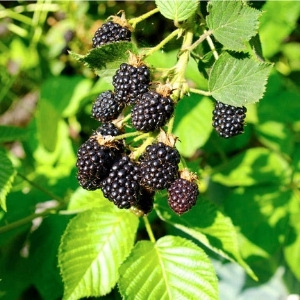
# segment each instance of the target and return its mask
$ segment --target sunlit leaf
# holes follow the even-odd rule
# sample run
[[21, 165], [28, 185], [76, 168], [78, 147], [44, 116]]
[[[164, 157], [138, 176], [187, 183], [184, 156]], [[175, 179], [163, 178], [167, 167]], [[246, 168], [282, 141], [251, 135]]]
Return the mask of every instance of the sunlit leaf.
[[122, 265], [120, 269], [120, 273], [119, 288], [122, 295], [125, 299], [147, 299], [151, 300], [162, 299], [191, 299], [195, 294], [199, 299], [208, 300], [219, 299], [218, 295], [217, 280], [215, 272], [211, 263], [204, 251], [189, 240], [180, 237], [170, 236], [165, 236], [157, 241], [155, 244], [149, 241], [144, 241], [138, 242], [129, 257]]
[[65, 288], [64, 295], [64, 299], [72, 300], [76, 300], [83, 297], [99, 296], [107, 294], [113, 288], [117, 281], [119, 276], [118, 269], [121, 264], [128, 255], [132, 249], [139, 219], [129, 212], [115, 208], [104, 210], [100, 208], [95, 208], [81, 213], [71, 220], [62, 238], [59, 250], [59, 263]]

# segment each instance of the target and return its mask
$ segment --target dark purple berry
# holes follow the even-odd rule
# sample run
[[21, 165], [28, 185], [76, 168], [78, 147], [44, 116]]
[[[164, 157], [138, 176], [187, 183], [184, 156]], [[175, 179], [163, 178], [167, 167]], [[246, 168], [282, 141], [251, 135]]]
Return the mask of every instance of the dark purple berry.
[[111, 91], [105, 91], [100, 94], [97, 98], [93, 105], [92, 110], [92, 117], [99, 121], [103, 122], [107, 122], [117, 118], [124, 107], [124, 103], [120, 102], [114, 97], [114, 93]]
[[180, 156], [178, 151], [174, 148], [167, 145], [160, 142], [146, 147], [146, 151], [141, 158], [140, 167], [140, 179], [141, 185], [153, 190], [160, 190], [169, 187], [174, 180], [178, 177], [178, 164], [180, 160]]
[[237, 107], [222, 103], [217, 101], [215, 105], [215, 109], [213, 111], [213, 126], [221, 137], [228, 138], [235, 136], [244, 132], [244, 120], [246, 116], [246, 111], [247, 111], [246, 107]]
[[131, 31], [127, 28], [120, 25], [114, 22], [110, 21], [101, 26], [101, 27], [97, 29], [92, 40], [94, 48], [100, 46], [110, 43], [116, 42], [119, 41], [130, 41], [131, 35]]
[[197, 184], [193, 182], [186, 180], [187, 179], [177, 178], [171, 185], [168, 189], [168, 203], [172, 210], [176, 213], [180, 215], [190, 210], [196, 203], [197, 197], [199, 193], [198, 190]]
[[140, 131], [147, 132], [153, 131], [165, 125], [167, 121], [171, 116], [174, 110], [174, 104], [172, 100], [168, 97], [164, 97], [158, 93], [153, 91], [144, 93], [139, 100], [132, 110], [132, 123], [135, 129]]

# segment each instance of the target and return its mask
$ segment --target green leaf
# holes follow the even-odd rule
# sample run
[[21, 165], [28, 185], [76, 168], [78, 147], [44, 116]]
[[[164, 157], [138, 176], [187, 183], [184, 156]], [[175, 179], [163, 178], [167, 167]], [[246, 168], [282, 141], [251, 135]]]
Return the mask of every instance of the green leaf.
[[196, 12], [198, 5], [198, 1], [196, 0], [188, 0], [190, 1], [182, 0], [155, 0], [155, 2], [160, 12], [164, 17], [176, 21], [174, 22], [178, 22], [186, 20], [190, 17]]
[[291, 154], [294, 144], [294, 138], [293, 133], [290, 128], [286, 126], [286, 124], [278, 122], [270, 121], [266, 121], [268, 122], [258, 123], [255, 127], [256, 133], [258, 139], [262, 144], [275, 151], [288, 154]]
[[174, 124], [174, 131], [175, 135], [179, 136], [180, 140], [177, 142], [176, 146], [182, 155], [189, 157], [194, 154], [197, 149], [205, 144], [209, 137], [212, 130], [211, 121], [211, 112], [213, 108], [213, 105], [211, 100], [205, 97], [200, 96], [195, 94], [190, 94], [192, 95], [181, 100], [178, 104], [176, 108], [176, 112]]
[[107, 294], [113, 288], [117, 281], [119, 276], [118, 269], [121, 264], [129, 254], [133, 246], [138, 224], [138, 218], [127, 211], [121, 210], [114, 208], [104, 210], [100, 208], [84, 211], [71, 220], [62, 238], [59, 250], [59, 263], [65, 288], [64, 295], [64, 299], [72, 300], [78, 299], [83, 297], [100, 296]]
[[209, 14], [206, 18], [208, 28], [213, 31], [215, 38], [228, 49], [238, 51], [246, 50], [246, 42], [250, 40], [257, 32], [259, 23], [258, 19], [262, 12], [248, 6], [241, 1], [235, 1], [220, 0], [216, 1], [208, 1], [208, 10]]
[[192, 242], [180, 237], [168, 236], [159, 239], [155, 244], [149, 241], [144, 241], [138, 242], [130, 255], [120, 268], [120, 278], [118, 283], [120, 291], [124, 299], [130, 300], [133, 299], [163, 300], [172, 299], [192, 299], [196, 294], [198, 299], [209, 300], [218, 299], [217, 277], [210, 261], [204, 251]]
[[235, 106], [241, 106], [259, 101], [263, 96], [269, 73], [272, 67], [272, 65], [268, 63], [260, 63], [250, 58], [238, 59], [225, 52], [219, 58], [214, 64], [209, 77], [209, 89], [215, 99], [224, 103]]
[[118, 42], [114, 43], [108, 44], [95, 48], [91, 50], [85, 55], [81, 55], [74, 52], [70, 52], [70, 55], [75, 59], [83, 63], [87, 67], [91, 68], [98, 75], [104, 76], [101, 72], [105, 72], [106, 76], [112, 75], [114, 71], [118, 68], [120, 64], [127, 61], [129, 56], [129, 51], [135, 53], [136, 49], [134, 45], [130, 42]]
[[23, 140], [27, 138], [27, 133], [26, 129], [18, 127], [12, 126], [0, 126], [0, 143], [14, 141], [19, 140]]
[[262, 44], [264, 56], [267, 57], [271, 57], [279, 51], [282, 44], [285, 38], [287, 38], [294, 29], [297, 28], [297, 21], [299, 17], [300, 11], [300, 1], [267, 1], [263, 7], [264, 12], [261, 18], [260, 23], [260, 37], [263, 42]]
[[216, 182], [220, 183], [227, 186], [246, 186], [272, 184], [280, 184], [289, 181], [291, 174], [291, 169], [287, 161], [283, 159], [280, 155], [268, 149], [256, 147], [258, 148], [252, 148], [235, 156], [229, 161], [218, 167], [214, 170], [211, 179]]
[[69, 202], [68, 209], [68, 210], [73, 211], [81, 211], [89, 209], [97, 208], [101, 208], [104, 212], [106, 209], [110, 209], [115, 205], [111, 202], [107, 200], [104, 196], [101, 190], [89, 191], [79, 187], [72, 195]]
[[179, 216], [170, 209], [165, 201], [160, 201], [156, 204], [155, 208], [160, 218], [199, 241], [214, 252], [229, 260], [238, 262], [253, 279], [257, 279], [254, 273], [241, 257], [236, 231], [230, 219], [223, 214], [213, 203], [206, 199], [199, 197], [196, 205], [187, 213], [182, 216]]
[[8, 157], [5, 152], [0, 149], [0, 204], [1, 208], [5, 211], [7, 210], [6, 205], [6, 197], [12, 186], [16, 173], [11, 161]]
[[295, 276], [300, 280], [300, 223], [299, 225], [300, 214], [299, 205], [297, 205], [290, 219], [290, 228], [287, 234], [286, 243], [285, 247], [284, 248], [284, 256], [287, 263]]

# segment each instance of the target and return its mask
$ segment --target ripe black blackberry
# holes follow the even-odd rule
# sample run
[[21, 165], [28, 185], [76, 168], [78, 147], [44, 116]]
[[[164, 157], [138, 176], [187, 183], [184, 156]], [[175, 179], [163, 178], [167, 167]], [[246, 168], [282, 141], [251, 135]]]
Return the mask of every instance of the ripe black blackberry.
[[101, 27], [97, 29], [92, 40], [94, 48], [105, 44], [120, 41], [130, 41], [131, 37], [131, 31], [126, 27], [122, 26], [119, 24], [112, 21], [109, 21], [101, 26]]
[[99, 121], [103, 122], [107, 122], [117, 118], [123, 109], [125, 105], [124, 103], [120, 102], [114, 97], [114, 93], [113, 92], [109, 90], [109, 91], [102, 92], [97, 98], [93, 105], [92, 110], [92, 117]]
[[133, 108], [131, 117], [134, 128], [140, 131], [147, 132], [153, 131], [165, 125], [167, 121], [171, 116], [174, 110], [174, 104], [172, 100], [168, 97], [164, 97], [160, 94], [154, 91], [150, 91], [145, 93], [141, 95], [137, 103]]
[[129, 158], [129, 157], [124, 155], [122, 158], [113, 165], [107, 177], [102, 181], [101, 186], [104, 196], [107, 198], [120, 208], [129, 208], [137, 203], [139, 195], [140, 186], [138, 182], [138, 166], [133, 162]]
[[149, 90], [150, 80], [150, 71], [146, 65], [140, 65], [136, 66], [126, 63], [122, 63], [117, 71], [113, 77], [113, 85], [115, 89], [115, 97], [119, 100], [117, 101], [133, 104], [137, 101], [139, 96]]
[[150, 213], [152, 211], [154, 202], [154, 191], [151, 191], [142, 187], [141, 186], [139, 193], [138, 201], [137, 202], [134, 206], [136, 210], [138, 210], [140, 215], [142, 215]]
[[77, 176], [80, 185], [85, 189], [90, 190], [94, 190], [100, 188], [101, 182], [108, 174], [113, 163], [121, 157], [121, 153], [123, 149], [122, 141], [111, 142], [107, 143], [103, 139], [103, 145], [99, 144], [98, 138], [101, 133], [102, 136], [109, 135], [115, 135], [119, 134], [119, 130], [112, 124], [108, 123], [104, 124], [95, 131], [95, 135], [91, 137], [84, 143], [79, 147], [77, 154], [77, 161], [76, 165], [78, 169]]
[[190, 210], [196, 203], [197, 197], [199, 193], [198, 190], [197, 184], [195, 183], [182, 178], [177, 178], [171, 185], [168, 189], [168, 203], [172, 210], [178, 214], [180, 215]]
[[178, 164], [180, 160], [180, 156], [178, 151], [174, 148], [167, 145], [161, 142], [150, 145], [146, 148], [146, 152], [140, 159], [140, 181], [141, 185], [153, 190], [160, 190], [169, 187], [174, 180], [178, 177]]
[[244, 120], [246, 116], [246, 111], [247, 111], [246, 107], [237, 107], [233, 106], [217, 101], [215, 105], [215, 109], [213, 111], [213, 126], [221, 137], [227, 138], [235, 136], [244, 132]]

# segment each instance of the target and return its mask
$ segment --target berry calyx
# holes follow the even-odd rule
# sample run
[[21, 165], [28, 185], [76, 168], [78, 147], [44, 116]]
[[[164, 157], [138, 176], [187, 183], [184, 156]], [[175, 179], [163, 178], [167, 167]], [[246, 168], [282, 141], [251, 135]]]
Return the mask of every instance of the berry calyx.
[[213, 113], [213, 126], [221, 137], [228, 138], [235, 136], [244, 132], [244, 120], [246, 116], [246, 111], [247, 111], [246, 107], [242, 106], [243, 107], [237, 107], [233, 106], [217, 101], [214, 108]]

